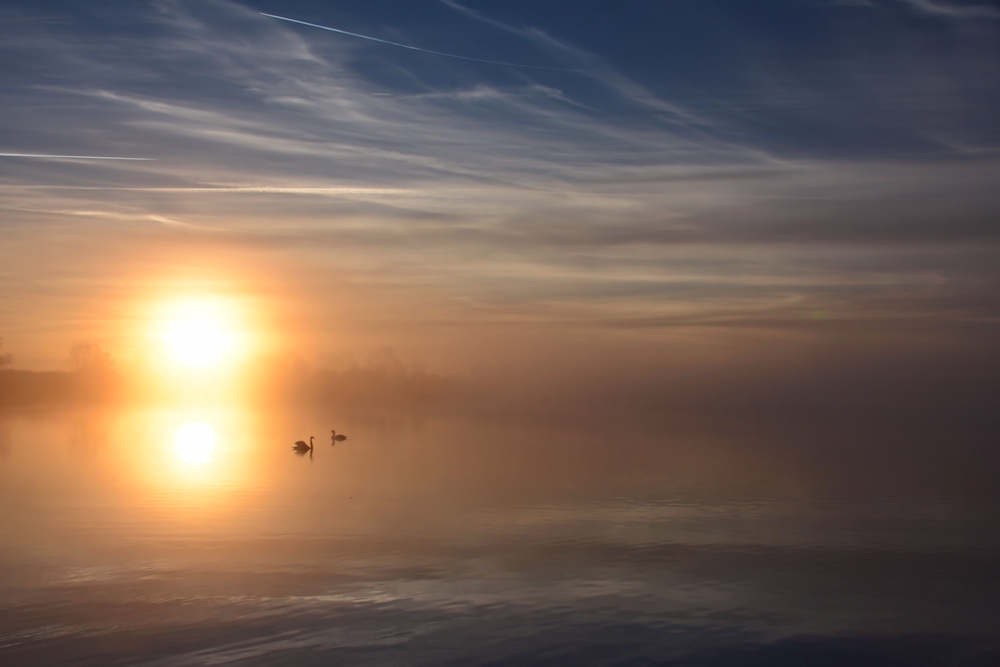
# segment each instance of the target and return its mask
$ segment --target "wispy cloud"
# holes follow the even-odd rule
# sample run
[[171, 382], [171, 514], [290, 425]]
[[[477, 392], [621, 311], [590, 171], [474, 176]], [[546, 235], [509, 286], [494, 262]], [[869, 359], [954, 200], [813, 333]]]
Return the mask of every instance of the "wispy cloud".
[[0, 157], [19, 158], [50, 159], [75, 160], [116, 160], [139, 161], [149, 161], [154, 158], [130, 157], [96, 156], [66, 155], [38, 154], [14, 153], [0, 153]]
[[[809, 313], [822, 308], [856, 326], [880, 311], [879, 324], [947, 311], [952, 321], [981, 321], [999, 310], [985, 295], [997, 285], [988, 260], [997, 248], [995, 180], [998, 140], [982, 86], [985, 65], [964, 57], [968, 44], [956, 44], [953, 57], [919, 60], [921, 36], [900, 28], [912, 51], [888, 55], [876, 48], [839, 55], [847, 40], [804, 63], [778, 59], [753, 35], [732, 58], [731, 83], [695, 93], [655, 82], [643, 68], [539, 28], [522, 27], [450, 2], [449, 14], [469, 28], [507, 37], [560, 65], [586, 70], [586, 74], [496, 68], [447, 58], [420, 64], [360, 41], [335, 40], [267, 18], [238, 3], [168, 1], [122, 11], [95, 5], [94, 33], [41, 22], [0, 41], [12, 60], [39, 65], [1, 79], [11, 153], [145, 155], [155, 162], [12, 161], [0, 163], [0, 233], [24, 240], [57, 229], [60, 239], [87, 239], [96, 272], [123, 246], [221, 249], [233, 257], [267, 251], [316, 286], [338, 279], [407, 293], [411, 303], [435, 302], [442, 319], [583, 322], [630, 329], [712, 325], [818, 326]], [[144, 26], [142, 38], [123, 28], [111, 40], [102, 32], [116, 21]], [[70, 292], [87, 284], [67, 268], [60, 271]]]
[[902, 0], [907, 4], [919, 11], [928, 14], [953, 18], [1000, 18], [1000, 10], [996, 7], [982, 4], [962, 3], [931, 0]]
[[340, 34], [376, 42], [397, 47], [429, 54], [481, 63], [510, 67], [559, 71], [574, 71], [561, 68], [504, 62], [441, 52], [373, 37], [317, 24], [261, 12], [262, 16]]

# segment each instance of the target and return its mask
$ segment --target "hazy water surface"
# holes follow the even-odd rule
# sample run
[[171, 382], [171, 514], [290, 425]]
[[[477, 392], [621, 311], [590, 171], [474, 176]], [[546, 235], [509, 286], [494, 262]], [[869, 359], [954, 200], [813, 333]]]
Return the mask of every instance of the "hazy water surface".
[[[624, 429], [436, 418], [348, 418], [316, 412], [152, 409], [9, 412], [0, 416], [0, 650], [3, 664], [295, 665], [332, 664], [1000, 665], [1000, 542], [995, 470], [983, 444], [944, 434], [873, 433], [850, 437], [817, 429]], [[292, 452], [293, 440], [318, 436], [312, 457]], [[348, 433], [347, 441], [330, 445], [333, 426]]]

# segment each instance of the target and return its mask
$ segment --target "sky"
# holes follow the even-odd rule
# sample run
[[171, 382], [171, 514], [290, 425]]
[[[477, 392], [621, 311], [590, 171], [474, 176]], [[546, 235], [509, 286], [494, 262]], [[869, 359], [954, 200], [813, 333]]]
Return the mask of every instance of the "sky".
[[[144, 348], [144, 323], [155, 304], [185, 295], [222, 295], [251, 313], [248, 326], [269, 332], [270, 347], [317, 365], [387, 347], [434, 370], [550, 367], [555, 374], [611, 366], [696, 378], [699, 368], [805, 368], [880, 360], [992, 368], [1000, 311], [1000, 2], [945, 0], [639, 0], [593, 1], [397, 0], [109, 1], [9, 0], [0, 5], [0, 153], [146, 158], [126, 161], [0, 156], [0, 337], [20, 368], [65, 369], [71, 344], [92, 341], [125, 361]], [[373, 38], [368, 39], [268, 17], [263, 12]]]

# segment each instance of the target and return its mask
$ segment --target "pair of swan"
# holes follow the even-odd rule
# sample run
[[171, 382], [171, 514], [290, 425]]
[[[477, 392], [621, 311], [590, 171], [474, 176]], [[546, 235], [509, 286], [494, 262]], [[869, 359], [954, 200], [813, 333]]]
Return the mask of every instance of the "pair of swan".
[[[295, 442], [292, 448], [299, 453], [304, 453], [307, 451], [312, 452], [314, 449], [314, 436], [310, 436], [309, 444], [301, 440]], [[341, 442], [347, 439], [347, 436], [340, 434], [336, 434], [335, 430], [331, 430], [331, 444], [337, 442]]]

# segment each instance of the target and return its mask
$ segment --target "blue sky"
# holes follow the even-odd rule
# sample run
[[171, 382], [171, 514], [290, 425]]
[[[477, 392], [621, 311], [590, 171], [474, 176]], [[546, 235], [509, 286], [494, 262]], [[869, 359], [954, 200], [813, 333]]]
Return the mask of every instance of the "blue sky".
[[[991, 336], [997, 321], [997, 246], [1000, 239], [1000, 3], [934, 0], [523, 2], [247, 2], [166, 0], [161, 2], [6, 2], [0, 10], [0, 152], [145, 157], [149, 163], [0, 158], [0, 334], [23, 363], [55, 366], [75, 339], [95, 339], [123, 354], [136, 345], [122, 332], [123, 304], [145, 291], [196, 284], [239, 291], [290, 306], [285, 315], [322, 352], [385, 344], [435, 359], [461, 346], [470, 360], [483, 336], [559, 339], [562, 331], [591, 332], [625, 346], [709, 335], [826, 335], [830, 331], [907, 335], [932, 329]], [[539, 67], [517, 68], [434, 55], [267, 18], [261, 11], [435, 51]]]

